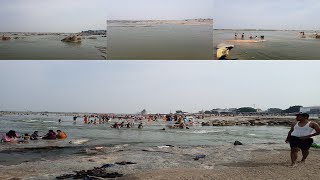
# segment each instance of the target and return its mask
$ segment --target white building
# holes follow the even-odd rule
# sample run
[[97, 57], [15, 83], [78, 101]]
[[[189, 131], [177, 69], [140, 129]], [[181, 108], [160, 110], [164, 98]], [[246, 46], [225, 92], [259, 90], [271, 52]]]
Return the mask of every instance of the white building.
[[312, 107], [302, 107], [300, 108], [300, 112], [305, 113], [307, 113], [311, 115], [312, 116], [319, 116], [320, 114], [320, 106], [314, 106]]

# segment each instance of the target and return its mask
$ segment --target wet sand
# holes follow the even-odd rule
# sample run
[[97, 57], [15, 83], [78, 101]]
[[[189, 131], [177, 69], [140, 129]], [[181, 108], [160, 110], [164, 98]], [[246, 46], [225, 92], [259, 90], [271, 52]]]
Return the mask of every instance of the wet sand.
[[268, 179], [272, 180], [276, 179], [287, 180], [316, 179], [319, 179], [320, 162], [318, 160], [320, 157], [320, 150], [312, 150], [309, 158], [306, 164], [300, 164], [294, 168], [288, 167], [289, 161], [289, 150], [281, 150], [276, 153], [269, 151], [253, 151], [251, 154], [252, 157], [247, 161], [232, 163], [222, 164], [225, 168], [210, 170], [195, 167], [189, 169], [185, 168], [167, 169], [153, 170], [126, 176], [121, 179], [142, 180], [182, 180], [186, 179], [203, 180], [211, 179], [220, 180], [237, 180], [241, 179], [246, 180]]
[[[42, 160], [34, 162], [26, 162], [18, 165], [6, 166], [0, 166], [1, 179], [21, 178], [22, 179], [54, 179], [58, 176], [71, 173], [75, 171], [91, 169], [94, 167], [100, 167], [104, 164], [125, 161], [137, 163], [132, 165], [116, 165], [106, 170], [110, 172], [117, 172], [125, 175], [119, 179], [154, 179], [158, 180], [163, 179], [241, 179], [317, 179], [320, 168], [320, 163], [318, 160], [320, 157], [320, 150], [313, 149], [306, 164], [300, 164], [295, 168], [289, 168], [290, 161], [288, 144], [267, 144], [253, 145], [235, 146], [231, 145], [215, 146], [173, 147], [156, 147], [132, 148], [128, 145], [120, 145], [113, 147], [107, 147], [101, 150], [85, 149], [82, 156], [76, 157], [68, 157], [55, 160]], [[207, 156], [204, 159], [194, 160], [194, 156], [203, 154]]]

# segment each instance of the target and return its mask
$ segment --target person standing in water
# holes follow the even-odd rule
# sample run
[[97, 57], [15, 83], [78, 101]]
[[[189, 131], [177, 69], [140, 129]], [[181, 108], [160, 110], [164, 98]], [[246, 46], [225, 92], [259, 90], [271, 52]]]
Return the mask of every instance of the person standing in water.
[[301, 113], [296, 115], [296, 118], [297, 122], [292, 124], [291, 128], [288, 134], [287, 138], [285, 142], [290, 143], [291, 151], [291, 160], [292, 164], [291, 165], [292, 167], [296, 166], [297, 161], [298, 157], [298, 153], [301, 149], [302, 153], [302, 157], [303, 156], [301, 161], [303, 164], [306, 160], [309, 154], [309, 150], [312, 144], [313, 144], [313, 140], [312, 137], [319, 135], [320, 135], [320, 127], [318, 123], [310, 121], [309, 118], [309, 114], [305, 113]]
[[244, 33], [243, 32], [241, 38], [243, 41], [244, 37]]
[[237, 33], [235, 33], [235, 39], [237, 39]]

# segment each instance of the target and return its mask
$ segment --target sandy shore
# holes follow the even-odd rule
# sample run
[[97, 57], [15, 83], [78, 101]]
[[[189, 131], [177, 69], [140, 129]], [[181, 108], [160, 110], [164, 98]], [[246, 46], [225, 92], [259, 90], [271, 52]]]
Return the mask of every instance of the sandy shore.
[[155, 25], [161, 24], [165, 24], [184, 25], [213, 25], [213, 20], [211, 19], [191, 19], [189, 20], [146, 20], [128, 21], [108, 21], [108, 26], [112, 26], [131, 27], [139, 27]]
[[[26, 162], [18, 165], [6, 166], [0, 166], [1, 179], [21, 178], [22, 179], [55, 179], [58, 175], [73, 173], [73, 171], [86, 170], [101, 166], [107, 163], [112, 163], [124, 161], [128, 161], [138, 163], [131, 165], [116, 165], [106, 170], [108, 171], [121, 173], [125, 175], [119, 179], [158, 179], [220, 179], [317, 179], [320, 166], [319, 157], [320, 159], [320, 150], [311, 150], [309, 161], [305, 164], [301, 164], [295, 168], [289, 168], [290, 161], [288, 144], [267, 144], [236, 146], [231, 145], [215, 146], [174, 147], [156, 147], [132, 148], [128, 145], [122, 145], [106, 148], [102, 150], [85, 150], [84, 154], [80, 156], [63, 158], [55, 160], [44, 160], [33, 162]], [[206, 155], [205, 159], [194, 160], [195, 155]]]
[[186, 168], [169, 169], [165, 169], [148, 171], [127, 176], [121, 179], [144, 180], [182, 180], [186, 179], [205, 180], [209, 179], [222, 180], [253, 180], [262, 179], [266, 180], [268, 179], [272, 180], [276, 179], [287, 180], [318, 179], [319, 179], [320, 162], [318, 160], [320, 157], [320, 151], [313, 150], [307, 163], [305, 164], [301, 164], [297, 167], [293, 168], [288, 167], [289, 161], [289, 150], [282, 150], [275, 153], [268, 151], [255, 151], [251, 153], [251, 158], [247, 161], [226, 164], [222, 164], [225, 168], [217, 170], [209, 170], [196, 168], [184, 169]]

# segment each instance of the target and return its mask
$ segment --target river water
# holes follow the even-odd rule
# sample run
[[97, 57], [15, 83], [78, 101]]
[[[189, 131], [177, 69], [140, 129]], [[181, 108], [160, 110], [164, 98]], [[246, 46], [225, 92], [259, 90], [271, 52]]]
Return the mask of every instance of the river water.
[[[0, 164], [7, 165], [20, 163], [26, 161], [46, 159], [53, 159], [61, 157], [81, 155], [84, 148], [92, 148], [98, 146], [111, 146], [128, 144], [132, 147], [151, 147], [167, 145], [182, 146], [194, 146], [205, 145], [216, 146], [233, 143], [236, 139], [246, 144], [257, 144], [274, 143], [279, 144], [283, 143], [288, 131], [288, 127], [270, 127], [266, 126], [252, 127], [243, 126], [225, 127], [201, 127], [199, 121], [195, 119], [196, 125], [186, 129], [172, 129], [160, 130], [168, 124], [159, 118], [158, 122], [145, 122], [144, 129], [137, 129], [137, 123], [134, 128], [126, 129], [128, 128], [114, 129], [110, 128], [111, 123], [119, 120], [114, 118], [110, 123], [93, 125], [93, 124], [83, 124], [83, 118], [79, 118], [75, 124], [71, 116], [57, 116], [51, 115], [47, 116], [33, 115], [23, 115], [19, 116], [0, 116], [0, 134], [3, 134], [12, 129], [22, 135], [25, 133], [31, 134], [37, 130], [44, 135], [50, 129], [55, 131], [59, 129], [67, 133], [68, 137], [66, 140], [46, 140], [30, 141], [26, 144], [16, 144], [0, 143]], [[69, 144], [70, 141], [78, 143]], [[59, 118], [62, 122], [58, 123]]]
[[[255, 31], [233, 30], [214, 30], [213, 36], [214, 46], [215, 47], [220, 43], [225, 43], [226, 40], [233, 40], [235, 32], [239, 33], [238, 34], [238, 38], [241, 38], [241, 34], [245, 32], [245, 39], [249, 39], [250, 36], [257, 36], [264, 35], [266, 41], [258, 43], [227, 43], [235, 45], [235, 48], [230, 51], [231, 59], [250, 60], [316, 60], [320, 59], [320, 39], [311, 38], [307, 36], [307, 38], [301, 38], [300, 31]], [[314, 31], [306, 31], [306, 35], [310, 35], [314, 33]]]
[[106, 37], [96, 36], [97, 39], [88, 39], [88, 37], [84, 37], [87, 39], [82, 39], [82, 43], [66, 43], [60, 41], [66, 36], [54, 35], [49, 35], [37, 36], [34, 35], [30, 36], [16, 36], [18, 37], [22, 37], [25, 39], [13, 39], [6, 41], [0, 41], [0, 60], [64, 60], [98, 60], [105, 59], [100, 55], [102, 55], [98, 48], [101, 47], [106, 47]]
[[196, 60], [200, 59], [204, 60], [213, 59], [213, 51], [212, 38], [213, 34], [212, 29], [212, 25], [185, 25], [163, 24], [159, 24], [146, 27], [142, 26], [127, 27], [121, 26], [112, 26], [108, 27], [108, 59], [121, 60], [151, 60], [155, 59], [160, 60], [164, 59], [167, 60]]

